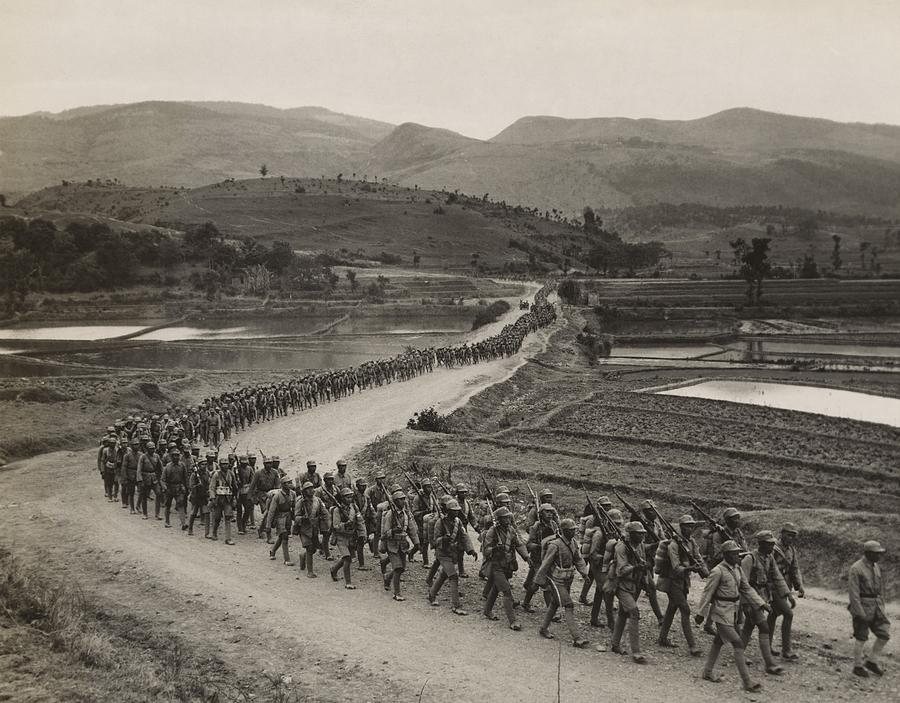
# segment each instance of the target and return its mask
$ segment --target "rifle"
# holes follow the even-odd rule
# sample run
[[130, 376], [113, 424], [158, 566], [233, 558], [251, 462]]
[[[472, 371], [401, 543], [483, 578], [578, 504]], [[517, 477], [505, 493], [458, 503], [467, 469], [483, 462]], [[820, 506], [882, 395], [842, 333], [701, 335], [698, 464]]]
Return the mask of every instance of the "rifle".
[[[588, 502], [598, 517], [605, 522], [610, 531], [615, 535], [618, 540], [624, 543], [626, 548], [637, 564], [639, 564], [643, 561], [631, 543], [628, 535], [624, 534], [621, 528], [614, 522], [605, 509], [600, 506], [593, 501], [584, 485], [582, 484]], [[638, 596], [643, 583], [638, 585]]]
[[414, 483], [409, 475], [406, 471], [402, 471], [404, 476], [413, 488], [420, 499], [424, 501], [424, 497], [419, 487]]
[[347, 517], [345, 516], [343, 504], [339, 501], [337, 497], [329, 491], [327, 487], [323, 483], [322, 489], [324, 494], [328, 496], [331, 501], [333, 502], [334, 506], [338, 508], [342, 523], [347, 521]]
[[267, 459], [265, 454], [263, 453], [261, 449], [258, 448], [258, 453], [262, 456], [263, 460], [263, 463], [266, 463]]
[[526, 486], [532, 498], [536, 512], [536, 520], [540, 520], [540, 505], [538, 497], [533, 490], [528, 482], [526, 482]]
[[658, 541], [661, 537], [656, 534], [654, 525], [650, 522], [630, 504], [614, 489], [614, 494], [622, 503], [625, 508], [631, 515], [633, 520], [639, 521], [644, 527], [647, 532], [655, 537]]
[[655, 515], [662, 525], [670, 534], [670, 538], [676, 541], [676, 542], [688, 556], [693, 565], [701, 572], [705, 570], [706, 566], [694, 556], [693, 552], [689, 547], [683, 535], [665, 518], [659, 512], [655, 505], [652, 509]]
[[713, 530], [720, 533], [728, 540], [734, 540], [733, 536], [726, 527], [718, 522], [698, 505], [692, 500], [689, 502], [698, 513], [710, 526]]
[[496, 509], [496, 505], [493, 494], [482, 472], [480, 475], [481, 480], [487, 492], [486, 496], [491, 515], [490, 514], [492, 526], [497, 527], [497, 521], [494, 516], [494, 512]]

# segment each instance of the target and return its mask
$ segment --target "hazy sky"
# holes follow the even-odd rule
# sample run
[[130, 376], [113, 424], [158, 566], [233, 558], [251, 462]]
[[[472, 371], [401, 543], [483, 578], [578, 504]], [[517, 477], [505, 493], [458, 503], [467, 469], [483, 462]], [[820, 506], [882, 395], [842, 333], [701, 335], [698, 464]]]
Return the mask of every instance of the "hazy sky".
[[396, 123], [413, 121], [487, 139], [522, 115], [549, 114], [570, 117], [613, 116], [689, 119], [737, 105], [849, 121], [900, 123], [900, 5], [896, 1], [766, 0], [735, 2], [728, 0], [572, 0], [457, 1], [391, 0], [305, 2], [301, 0], [0, 0], [0, 114], [8, 115], [94, 104], [148, 100], [231, 100], [264, 103], [280, 107], [315, 105]]

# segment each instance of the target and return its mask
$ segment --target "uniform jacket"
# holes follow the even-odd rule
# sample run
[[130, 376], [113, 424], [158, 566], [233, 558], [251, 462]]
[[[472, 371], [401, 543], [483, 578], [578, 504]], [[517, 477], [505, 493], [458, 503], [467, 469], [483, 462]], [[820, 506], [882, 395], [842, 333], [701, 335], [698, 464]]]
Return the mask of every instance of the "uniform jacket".
[[849, 600], [848, 608], [852, 616], [872, 621], [877, 613], [884, 614], [885, 609], [883, 576], [879, 565], [869, 561], [863, 557], [852, 564], [849, 570], [848, 582]]
[[459, 554], [474, 550], [473, 545], [463, 523], [460, 518], [451, 518], [445, 515], [440, 519], [435, 520], [432, 526], [432, 542], [435, 546], [436, 555], [455, 559]]
[[486, 563], [508, 572], [513, 570], [516, 563], [515, 557], [517, 552], [527, 563], [529, 557], [528, 553], [515, 527], [511, 525], [507, 527], [498, 525], [489, 527], [484, 533], [482, 544], [482, 549]]
[[354, 488], [355, 481], [348, 469], [343, 474], [339, 471], [334, 473], [334, 484], [338, 492], [342, 487]]
[[774, 555], [763, 556], [758, 550], [754, 551], [744, 557], [741, 564], [743, 570], [750, 584], [767, 603], [771, 602], [774, 598], [780, 598], [786, 596], [790, 591], [776, 563]]
[[166, 490], [170, 491], [187, 490], [188, 475], [187, 470], [183, 463], [176, 464], [170, 462], [165, 465], [163, 470], [162, 479], [163, 486]]
[[740, 602], [743, 601], [755, 607], [760, 607], [766, 603], [751, 586], [743, 570], [740, 565], [730, 566], [724, 560], [711, 570], [709, 577], [706, 582], [699, 606], [698, 611], [703, 614], [708, 607], [711, 621], [725, 625], [735, 626]]
[[135, 481], [137, 476], [138, 462], [139, 458], [138, 454], [129, 447], [125, 452], [122, 459], [122, 475], [126, 480]]
[[638, 545], [632, 549], [630, 544], [626, 544], [626, 537], [617, 541], [613, 550], [613, 555], [610, 567], [610, 577], [615, 579], [616, 587], [620, 590], [636, 595], [645, 582], [648, 574], [647, 569], [647, 563], [642, 545]]
[[152, 454], [146, 453], [140, 456], [137, 469], [137, 481], [143, 483], [150, 485], [158, 483], [161, 478], [163, 469], [162, 461], [157, 453]]
[[[410, 543], [419, 545], [419, 538], [416, 523], [406, 508], [395, 512], [387, 503], [382, 510], [381, 523], [381, 537], [388, 553], [400, 553], [409, 551]], [[398, 530], [395, 535], [394, 529]]]
[[573, 578], [575, 569], [587, 578], [587, 567], [575, 540], [567, 540], [564, 535], [559, 535], [547, 542], [543, 559], [535, 577], [535, 584], [544, 585], [549, 577], [558, 582], [562, 582]]
[[708, 573], [696, 542], [692, 537], [688, 538], [681, 537], [686, 546], [681, 546], [675, 539], [671, 539], [667, 546], [667, 557], [670, 567], [670, 577], [660, 577], [657, 585], [660, 591], [667, 592], [670, 587], [675, 587], [686, 593], [690, 590], [690, 568], [693, 564], [691, 557], [705, 567], [699, 574], [704, 578], [708, 577]]
[[299, 527], [301, 536], [312, 537], [314, 533], [320, 530], [320, 526], [324, 520], [328, 519], [326, 509], [321, 499], [314, 495], [308, 500], [301, 495], [297, 497], [294, 508], [295, 510], [295, 522]]
[[[230, 468], [216, 470], [210, 477], [208, 494], [211, 501], [221, 498], [230, 500], [234, 498], [236, 482], [236, 477], [234, 471]], [[220, 489], [224, 492], [222, 494], [218, 493]]]
[[272, 490], [281, 486], [281, 480], [278, 471], [274, 469], [268, 469], [264, 467], [256, 470], [250, 484], [250, 494], [258, 499], [261, 494], [265, 494]]
[[289, 514], [295, 509], [296, 495], [294, 491], [290, 489], [286, 494], [281, 488], [273, 490], [269, 499], [264, 522], [264, 529], [270, 529], [275, 520], [282, 514]]
[[526, 547], [533, 560], [536, 562], [542, 561], [542, 544], [547, 538], [555, 536], [558, 532], [558, 523], [552, 520], [549, 524], [539, 520], [530, 527]]
[[774, 554], [776, 562], [788, 586], [794, 590], [798, 590], [803, 587], [803, 581], [800, 569], [798, 551], [793, 545], [789, 547], [783, 545], [780, 541], [776, 543]]
[[361, 514], [352, 501], [348, 506], [332, 506], [331, 511], [331, 528], [336, 543], [345, 546], [353, 546], [360, 537], [365, 538], [366, 534], [365, 524]]
[[740, 527], [730, 531], [731, 537], [724, 536], [720, 531], [716, 531], [712, 537], [712, 560], [717, 563], [723, 561], [722, 544], [729, 539], [733, 539], [743, 551], [749, 551], [746, 540]]

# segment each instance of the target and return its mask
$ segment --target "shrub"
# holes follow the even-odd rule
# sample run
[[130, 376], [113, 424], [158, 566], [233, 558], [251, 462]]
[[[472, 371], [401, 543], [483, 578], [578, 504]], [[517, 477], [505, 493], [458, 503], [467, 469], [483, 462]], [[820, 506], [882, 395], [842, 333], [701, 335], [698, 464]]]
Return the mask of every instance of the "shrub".
[[504, 300], [498, 300], [485, 307], [480, 307], [475, 316], [471, 330], [475, 330], [487, 324], [493, 323], [510, 309], [509, 303]]
[[414, 414], [408, 421], [407, 428], [417, 430], [444, 433], [449, 433], [450, 429], [447, 417], [439, 414], [432, 406]]

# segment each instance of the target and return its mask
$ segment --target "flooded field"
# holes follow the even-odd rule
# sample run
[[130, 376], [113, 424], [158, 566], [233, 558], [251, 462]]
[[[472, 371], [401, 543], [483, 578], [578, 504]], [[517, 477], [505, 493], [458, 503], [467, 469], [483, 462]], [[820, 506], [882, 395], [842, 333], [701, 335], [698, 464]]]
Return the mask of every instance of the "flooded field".
[[700, 398], [750, 404], [883, 424], [900, 427], [900, 399], [884, 397], [860, 392], [801, 385], [742, 381], [717, 381], [702, 382], [658, 392], [663, 395]]

